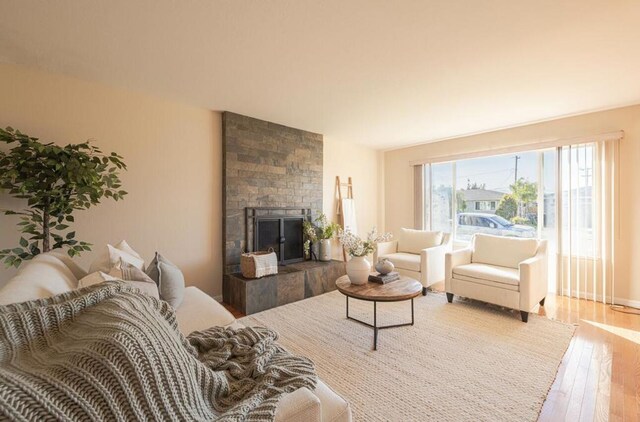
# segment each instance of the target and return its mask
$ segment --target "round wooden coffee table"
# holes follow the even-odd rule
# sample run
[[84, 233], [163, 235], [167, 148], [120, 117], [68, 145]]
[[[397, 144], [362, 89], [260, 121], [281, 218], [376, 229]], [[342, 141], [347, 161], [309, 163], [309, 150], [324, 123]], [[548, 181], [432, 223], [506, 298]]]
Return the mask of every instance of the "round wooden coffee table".
[[[346, 296], [346, 317], [352, 320], [374, 329], [374, 345], [373, 349], [377, 351], [377, 346], [378, 330], [405, 326], [414, 325], [414, 306], [413, 299], [422, 293], [422, 285], [418, 281], [401, 275], [399, 280], [383, 284], [368, 282], [362, 285], [353, 285], [346, 274], [336, 280], [336, 285], [338, 290]], [[397, 302], [406, 300], [411, 300], [411, 322], [407, 323], [383, 326], [377, 326], [377, 302]], [[349, 315], [349, 298], [374, 302], [374, 312], [373, 325], [361, 320], [354, 318]]]

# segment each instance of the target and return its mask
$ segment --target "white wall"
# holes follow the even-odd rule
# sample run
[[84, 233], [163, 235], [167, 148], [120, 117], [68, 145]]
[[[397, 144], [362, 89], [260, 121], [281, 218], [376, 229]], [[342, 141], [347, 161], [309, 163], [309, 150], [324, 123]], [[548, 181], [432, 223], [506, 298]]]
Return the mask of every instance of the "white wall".
[[[188, 284], [197, 286], [212, 295], [220, 295], [222, 288], [222, 205], [221, 201], [222, 175], [221, 113], [171, 102], [124, 90], [11, 65], [0, 65], [0, 127], [12, 126], [32, 136], [60, 144], [77, 143], [91, 138], [105, 151], [115, 151], [123, 156], [129, 168], [122, 176], [123, 188], [129, 192], [124, 201], [118, 203], [108, 200], [88, 211], [77, 213], [75, 228], [78, 238], [95, 244], [94, 251], [81, 257], [78, 261], [87, 268], [97, 248], [125, 239], [149, 261], [157, 249], [183, 269]], [[325, 212], [331, 217], [335, 205], [332, 200], [333, 186], [336, 175], [354, 177], [359, 220], [364, 228], [379, 223], [378, 200], [379, 159], [374, 150], [327, 139], [324, 148], [324, 194]], [[0, 249], [15, 246], [19, 238], [14, 218], [0, 215]], [[0, 208], [21, 205], [4, 193], [0, 193]], [[16, 272], [0, 267], [0, 286]]]

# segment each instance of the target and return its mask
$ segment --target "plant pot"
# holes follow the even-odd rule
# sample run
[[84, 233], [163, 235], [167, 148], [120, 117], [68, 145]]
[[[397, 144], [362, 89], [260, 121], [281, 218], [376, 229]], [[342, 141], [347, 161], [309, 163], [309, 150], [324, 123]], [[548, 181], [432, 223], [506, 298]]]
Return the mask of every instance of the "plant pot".
[[329, 239], [323, 239], [320, 241], [319, 260], [322, 261], [326, 262], [331, 260], [331, 240]]
[[357, 285], [361, 285], [367, 283], [371, 270], [371, 265], [368, 260], [364, 257], [353, 257], [346, 263], [346, 271], [351, 283]]

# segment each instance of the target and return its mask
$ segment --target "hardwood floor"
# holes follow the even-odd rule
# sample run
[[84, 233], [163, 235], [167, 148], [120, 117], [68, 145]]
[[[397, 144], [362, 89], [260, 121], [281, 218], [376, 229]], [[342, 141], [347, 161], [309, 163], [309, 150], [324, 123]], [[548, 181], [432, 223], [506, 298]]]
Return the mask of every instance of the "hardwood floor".
[[[532, 313], [565, 322], [577, 325], [577, 330], [559, 368], [556, 379], [550, 390], [539, 417], [539, 421], [640, 421], [640, 316], [611, 310], [610, 306], [590, 301], [550, 295], [546, 298], [545, 307], [537, 307]], [[227, 306], [236, 317], [245, 316]]]
[[640, 315], [613, 311], [608, 305], [600, 303], [557, 296], [548, 296], [544, 307], [540, 307], [534, 312], [543, 316], [578, 325], [575, 335], [563, 359], [556, 378], [541, 412], [539, 421], [605, 421], [640, 421]]

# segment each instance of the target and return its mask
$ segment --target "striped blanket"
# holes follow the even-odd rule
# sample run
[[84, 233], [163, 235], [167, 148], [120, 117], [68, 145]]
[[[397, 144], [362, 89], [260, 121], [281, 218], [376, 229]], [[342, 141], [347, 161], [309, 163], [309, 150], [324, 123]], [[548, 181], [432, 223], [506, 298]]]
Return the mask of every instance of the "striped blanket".
[[226, 329], [215, 327], [184, 337], [178, 329], [174, 311], [167, 303], [142, 294], [136, 289], [120, 282], [112, 281], [65, 293], [51, 298], [0, 307], [0, 419], [36, 421], [49, 420], [178, 420], [265, 421], [274, 419], [277, 402], [284, 394], [303, 387], [314, 388], [317, 380], [312, 362], [305, 358], [291, 355], [276, 343], [277, 333], [263, 328]]

